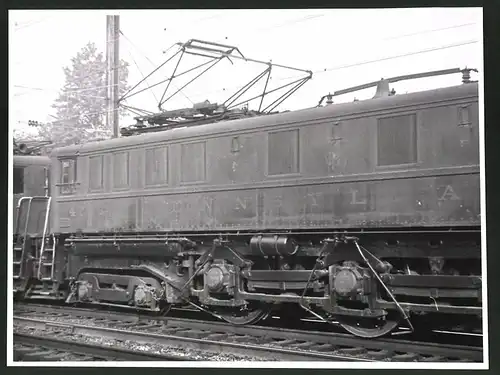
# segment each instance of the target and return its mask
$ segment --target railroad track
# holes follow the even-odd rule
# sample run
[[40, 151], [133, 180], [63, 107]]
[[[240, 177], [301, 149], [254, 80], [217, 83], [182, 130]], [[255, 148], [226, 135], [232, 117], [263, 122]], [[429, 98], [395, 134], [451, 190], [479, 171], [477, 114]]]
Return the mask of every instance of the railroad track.
[[31, 335], [24, 333], [14, 333], [14, 361], [38, 361], [42, 362], [67, 361], [77, 362], [84, 361], [163, 361], [186, 360], [186, 358], [165, 354], [143, 353], [128, 349], [91, 344], [85, 342], [71, 341], [45, 335], [37, 336]]
[[257, 326], [236, 326], [225, 323], [176, 318], [154, 318], [122, 313], [38, 305], [16, 305], [14, 321], [17, 326], [29, 326], [44, 330], [52, 328], [86, 336], [98, 336], [120, 341], [130, 340], [145, 344], [153, 344], [165, 347], [181, 347], [186, 350], [196, 350], [207, 353], [230, 353], [234, 355], [248, 356], [257, 360], [305, 361], [375, 361], [398, 362], [418, 361], [431, 362], [483, 362], [482, 348], [473, 346], [462, 346], [417, 342], [399, 339], [383, 339], [371, 340], [361, 339], [348, 334]]
[[[413, 334], [403, 327], [394, 332], [392, 336], [404, 335], [407, 340], [417, 341], [432, 342], [442, 344], [449, 344], [451, 339], [455, 345], [472, 346], [483, 346], [482, 333], [473, 329], [469, 331], [463, 327], [455, 327], [455, 329], [439, 329], [439, 327], [432, 330], [427, 330], [417, 326], [417, 331]], [[324, 322], [312, 317], [310, 318], [305, 317], [291, 321], [281, 318], [278, 311], [278, 316], [271, 315], [267, 318], [260, 322], [260, 326], [271, 327], [292, 328], [307, 331], [321, 331], [336, 332], [342, 334], [346, 334], [345, 330], [336, 322]], [[143, 317], [153, 317], [158, 319], [158, 314], [146, 311], [135, 311], [129, 308], [120, 308], [116, 306], [109, 306], [105, 307], [92, 305], [81, 305], [79, 308], [72, 306], [70, 311], [83, 311], [87, 313], [94, 310], [100, 317], [109, 317], [110, 314], [117, 314], [135, 317], [139, 314]], [[206, 313], [198, 310], [187, 308], [173, 308], [168, 315], [168, 319], [176, 318], [196, 320], [218, 323], [222, 321]], [[70, 306], [48, 301], [39, 304], [34, 301], [23, 301], [15, 304], [16, 307], [30, 308], [42, 308], [47, 307], [51, 308], [68, 309]], [[108, 315], [99, 315], [101, 312]]]

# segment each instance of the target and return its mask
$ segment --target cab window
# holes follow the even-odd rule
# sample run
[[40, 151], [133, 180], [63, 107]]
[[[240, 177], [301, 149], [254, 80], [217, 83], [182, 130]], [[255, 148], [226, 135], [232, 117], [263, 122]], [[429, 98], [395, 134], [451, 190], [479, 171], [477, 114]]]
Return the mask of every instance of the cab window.
[[70, 194], [74, 193], [76, 180], [76, 159], [63, 159], [59, 162], [61, 162], [61, 177], [60, 182], [61, 190], [61, 194]]

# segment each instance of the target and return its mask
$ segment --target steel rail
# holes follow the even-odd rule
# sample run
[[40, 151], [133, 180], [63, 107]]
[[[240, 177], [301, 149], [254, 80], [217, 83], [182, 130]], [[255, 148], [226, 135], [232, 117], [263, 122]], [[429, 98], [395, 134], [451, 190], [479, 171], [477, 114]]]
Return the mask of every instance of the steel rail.
[[[23, 344], [34, 345], [43, 349], [51, 349], [47, 352], [47, 356], [54, 354], [50, 351], [55, 351], [92, 357], [123, 361], [184, 361], [189, 360], [184, 357], [167, 354], [159, 354], [135, 351], [129, 349], [112, 347], [70, 340], [59, 339], [45, 335], [41, 336], [37, 336], [20, 333], [14, 333], [14, 344]], [[39, 355], [44, 352], [38, 351]]]
[[[222, 331], [226, 336], [233, 335], [242, 337], [266, 339], [270, 341], [275, 341], [278, 345], [283, 346], [291, 339], [296, 342], [313, 343], [317, 345], [328, 345], [346, 348], [345, 353], [353, 353], [353, 349], [359, 350], [361, 348], [367, 351], [388, 351], [402, 353], [413, 353], [421, 356], [451, 358], [479, 362], [483, 361], [483, 351], [481, 347], [475, 346], [452, 345], [440, 343], [435, 343], [388, 338], [374, 339], [363, 339], [344, 333], [303, 330], [262, 326], [237, 326], [223, 322], [167, 317], [156, 317], [117, 312], [109, 312], [78, 308], [57, 307], [38, 305], [20, 305], [29, 309], [36, 310], [26, 313], [53, 313], [52, 318], [69, 319], [80, 317], [87, 317], [104, 320], [99, 323], [111, 325], [128, 325], [127, 329], [140, 330], [146, 328], [153, 322], [171, 330], [197, 331], [199, 336], [203, 336], [203, 332], [219, 333], [219, 340], [225, 339], [220, 335]], [[182, 332], [176, 333], [176, 337], [182, 336]]]
[[201, 350], [216, 353], [229, 353], [236, 355], [254, 356], [270, 360], [293, 361], [366, 361], [370, 362], [374, 360], [359, 358], [353, 358], [353, 356], [332, 354], [310, 351], [300, 351], [295, 348], [291, 349], [273, 347], [244, 343], [240, 343], [203, 339], [173, 335], [128, 330], [95, 326], [90, 326], [78, 324], [70, 324], [40, 319], [18, 317], [14, 316], [14, 323], [22, 324], [23, 326], [38, 329], [46, 329], [54, 328], [60, 330], [66, 330], [72, 335], [96, 336], [108, 339], [119, 340], [123, 341], [128, 340], [143, 344], [154, 344], [177, 348]]

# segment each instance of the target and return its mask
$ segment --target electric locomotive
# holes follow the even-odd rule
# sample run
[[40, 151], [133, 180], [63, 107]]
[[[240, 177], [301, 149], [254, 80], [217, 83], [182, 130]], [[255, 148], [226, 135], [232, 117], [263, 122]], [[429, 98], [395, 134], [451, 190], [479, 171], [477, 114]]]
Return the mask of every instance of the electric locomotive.
[[44, 203], [51, 211], [46, 223], [39, 223], [40, 248], [29, 250], [38, 266], [26, 265], [18, 279], [25, 282], [17, 291], [26, 298], [46, 297], [63, 299], [69, 303], [81, 302], [166, 312], [173, 306], [190, 305], [234, 324], [252, 324], [268, 316], [272, 310], [293, 305], [322, 320], [339, 322], [347, 331], [362, 337], [378, 337], [405, 326], [413, 329], [413, 316], [439, 314], [480, 320], [482, 312], [481, 293], [480, 198], [478, 84], [465, 79], [462, 85], [400, 95], [387, 91], [388, 81], [381, 81], [374, 99], [191, 126], [54, 149], [51, 155], [51, 195]]

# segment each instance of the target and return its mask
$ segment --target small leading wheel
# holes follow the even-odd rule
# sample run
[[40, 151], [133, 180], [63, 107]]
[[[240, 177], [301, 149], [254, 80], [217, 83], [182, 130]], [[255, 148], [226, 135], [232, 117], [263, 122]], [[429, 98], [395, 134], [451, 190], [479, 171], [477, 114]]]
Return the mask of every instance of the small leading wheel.
[[350, 333], [356, 336], [366, 338], [378, 338], [387, 335], [397, 328], [400, 322], [400, 318], [388, 316], [386, 319], [362, 318], [350, 318], [342, 317], [337, 319], [341, 326]]
[[254, 324], [267, 317], [270, 311], [270, 307], [265, 304], [256, 304], [250, 303], [245, 309], [235, 308], [218, 310], [217, 313], [222, 319], [229, 323], [236, 325], [247, 325]]

